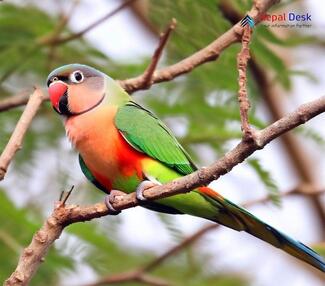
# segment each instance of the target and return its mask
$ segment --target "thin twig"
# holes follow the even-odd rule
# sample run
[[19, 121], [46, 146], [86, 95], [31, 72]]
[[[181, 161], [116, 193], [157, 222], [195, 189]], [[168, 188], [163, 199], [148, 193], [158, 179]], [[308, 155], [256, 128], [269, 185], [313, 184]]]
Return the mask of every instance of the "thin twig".
[[23, 90], [17, 94], [9, 97], [2, 100], [0, 100], [0, 112], [9, 110], [13, 108], [22, 106], [26, 105], [30, 97], [30, 94], [33, 92], [30, 90]]
[[[195, 172], [186, 176], [177, 179], [163, 185], [153, 187], [144, 191], [144, 196], [149, 200], [153, 200], [178, 194], [188, 192], [200, 186], [205, 185], [225, 174], [231, 171], [233, 167], [239, 164], [257, 150], [261, 149], [270, 142], [281, 135], [304, 123], [325, 111], [325, 96], [318, 99], [302, 105], [293, 112], [285, 116], [257, 133], [255, 141], [247, 141], [243, 140], [234, 148], [217, 161], [208, 167], [202, 168]], [[73, 223], [85, 221], [104, 216], [109, 214], [110, 212], [104, 203], [100, 203], [90, 206], [81, 207], [76, 205], [65, 205], [58, 203], [53, 212], [33, 238], [31, 243], [23, 252], [19, 260], [16, 270], [5, 283], [6, 286], [19, 285], [27, 285], [37, 270], [43, 258], [46, 254], [49, 248], [60, 235], [65, 227]], [[117, 196], [112, 204], [115, 210], [121, 210], [139, 205], [134, 192], [124, 196]]]
[[10, 138], [8, 143], [0, 156], [0, 181], [3, 180], [6, 173], [9, 165], [16, 152], [21, 148], [24, 136], [38, 110], [42, 103], [44, 99], [43, 93], [40, 88], [35, 88], [35, 90], [31, 96], [26, 107], [19, 120]]
[[162, 54], [164, 48], [168, 40], [171, 33], [175, 28], [177, 23], [175, 18], [173, 18], [166, 30], [165, 32], [160, 35], [160, 37], [158, 45], [152, 57], [151, 61], [149, 65], [143, 74], [143, 84], [142, 89], [146, 89], [150, 88], [153, 82], [152, 83], [152, 78], [155, 71], [160, 58]]
[[165, 279], [155, 277], [151, 275], [145, 274], [140, 274], [135, 281], [141, 282], [148, 285], [153, 286], [170, 286], [175, 285], [171, 283], [164, 280]]
[[134, 270], [135, 271], [124, 272], [114, 275], [109, 275], [101, 278], [95, 282], [84, 286], [97, 286], [116, 283], [120, 283], [126, 280], [124, 279], [128, 277], [127, 281], [135, 281], [134, 277], [139, 277], [148, 276], [147, 272], [153, 271], [157, 267], [161, 265], [165, 260], [181, 251], [198, 240], [204, 235], [214, 229], [218, 228], [221, 225], [215, 224], [208, 224], [180, 242], [180, 243], [172, 247], [165, 252], [154, 259], [144, 266]]
[[[118, 11], [113, 11], [96, 21], [80, 32], [76, 34], [72, 34], [68, 36], [60, 38], [56, 33], [47, 34], [36, 39], [35, 42], [29, 49], [22, 51], [21, 58], [19, 64], [16, 64], [8, 68], [8, 69], [0, 78], [0, 83], [4, 82], [8, 77], [12, 75], [15, 71], [37, 52], [44, 46], [50, 46], [50, 57], [55, 55], [55, 50], [53, 47], [67, 42], [75, 39], [82, 36], [110, 17], [114, 15], [118, 12], [121, 11], [120, 7], [116, 9]], [[127, 0], [131, 2], [137, 0]], [[26, 96], [26, 104], [28, 99]], [[72, 12], [74, 7], [73, 6], [71, 10]], [[124, 8], [124, 4], [123, 5]]]
[[41, 45], [49, 45], [53, 46], [60, 45], [79, 38], [81, 37], [88, 32], [96, 27], [101, 24], [109, 18], [115, 15], [136, 0], [126, 0], [126, 1], [122, 3], [122, 4], [112, 11], [111, 11], [88, 26], [80, 31], [76, 33], [64, 37], [58, 38], [60, 37], [51, 37], [43, 38], [39, 39], [38, 43]]
[[[311, 186], [297, 186], [296, 188], [283, 192], [279, 194], [280, 197], [284, 197], [294, 195], [304, 195], [312, 197], [317, 197], [325, 194], [325, 189], [323, 188], [316, 189]], [[244, 203], [241, 205], [247, 208], [252, 206], [255, 205], [260, 204], [267, 203], [271, 201], [271, 196], [267, 195], [269, 196], [267, 196]], [[312, 190], [310, 189], [313, 188]]]
[[156, 268], [157, 266], [162, 264], [166, 259], [177, 253], [188, 246], [192, 244], [205, 234], [210, 231], [210, 230], [215, 229], [220, 226], [217, 224], [209, 224], [204, 227], [200, 229], [190, 236], [184, 239], [182, 242], [171, 248], [155, 259], [153, 260], [143, 267], [141, 269], [142, 272], [149, 272]]
[[63, 197], [65, 193], [65, 191], [63, 190], [60, 192], [59, 201], [62, 201]]
[[240, 110], [241, 123], [241, 127], [243, 132], [243, 139], [248, 140], [253, 139], [253, 132], [249, 124], [248, 113], [250, 107], [250, 103], [248, 98], [247, 89], [247, 67], [248, 61], [250, 57], [249, 44], [251, 38], [252, 30], [249, 25], [245, 25], [242, 37], [242, 47], [241, 51], [237, 54], [237, 65], [239, 76], [238, 83], [239, 85], [238, 98]]
[[61, 198], [62, 204], [66, 204], [66, 203], [72, 192], [74, 188], [74, 185], [72, 185], [72, 186], [69, 191], [68, 191], [64, 197], [65, 198]]
[[[68, 11], [66, 13], [64, 10], [60, 9], [60, 18], [56, 26], [53, 30], [53, 31], [49, 36], [45, 36], [42, 41], [45, 41], [45, 37], [54, 39], [59, 37], [59, 36], [66, 27], [72, 17], [80, 2], [79, 0], [75, 0], [71, 5]], [[50, 70], [54, 61], [56, 57], [57, 49], [57, 45], [50, 45], [48, 55], [48, 60], [47, 65]]]
[[105, 285], [118, 284], [130, 282], [141, 282], [146, 285], [157, 286], [171, 286], [172, 284], [161, 278], [156, 277], [148, 274], [142, 273], [138, 271], [127, 271], [129, 272], [124, 272], [108, 276], [93, 283], [85, 285], [83, 286], [98, 286]]

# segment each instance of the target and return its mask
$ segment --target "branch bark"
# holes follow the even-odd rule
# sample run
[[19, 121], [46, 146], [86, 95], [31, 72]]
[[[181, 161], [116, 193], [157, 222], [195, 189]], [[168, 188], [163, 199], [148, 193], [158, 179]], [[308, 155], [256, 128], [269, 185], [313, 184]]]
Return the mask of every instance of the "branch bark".
[[26, 107], [20, 118], [10, 139], [0, 157], [0, 181], [4, 179], [8, 167], [12, 159], [16, 153], [21, 147], [25, 134], [38, 110], [44, 99], [42, 91], [38, 88], [36, 88], [32, 95], [31, 95]]
[[[238, 145], [219, 160], [208, 167], [199, 169], [198, 171], [160, 186], [156, 186], [150, 189], [144, 190], [144, 196], [148, 199], [153, 200], [181, 193], [186, 193], [197, 187], [207, 184], [232, 170], [232, 168], [242, 162], [254, 152], [262, 148], [270, 142], [286, 132], [302, 124], [325, 111], [325, 96], [318, 99], [302, 105], [293, 112], [284, 117], [262, 130], [256, 133], [256, 140], [252, 141], [246, 141], [242, 140]], [[34, 236], [31, 243], [23, 252], [19, 260], [17, 268], [5, 283], [6, 286], [19, 285], [27, 285], [30, 280], [38, 268], [49, 248], [60, 235], [65, 227], [73, 223], [86, 221], [110, 214], [104, 203], [100, 203], [90, 206], [81, 207], [76, 205], [66, 205], [58, 202], [52, 214], [46, 221], [38, 232]], [[138, 205], [135, 194], [134, 193], [123, 196], [116, 196], [114, 202], [112, 202], [114, 209], [119, 210], [134, 207]]]
[[239, 75], [238, 84], [239, 82], [238, 100], [240, 109], [241, 127], [243, 133], [243, 137], [245, 140], [249, 140], [253, 139], [253, 132], [249, 124], [248, 113], [250, 107], [250, 103], [248, 98], [247, 89], [247, 65], [250, 58], [249, 42], [250, 42], [252, 31], [249, 25], [245, 25], [242, 37], [242, 48], [237, 57], [237, 66]]

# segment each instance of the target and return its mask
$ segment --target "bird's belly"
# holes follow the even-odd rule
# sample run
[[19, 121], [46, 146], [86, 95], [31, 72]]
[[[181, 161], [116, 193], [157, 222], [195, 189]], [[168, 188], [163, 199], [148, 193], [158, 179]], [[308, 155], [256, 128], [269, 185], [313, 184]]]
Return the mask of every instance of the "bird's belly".
[[[66, 121], [66, 130], [69, 138], [72, 143], [79, 152], [87, 167], [98, 181], [109, 191], [112, 189], [117, 189], [128, 193], [134, 191], [136, 187], [142, 180], [141, 160], [143, 159], [144, 155], [136, 150], [126, 142], [120, 133], [116, 128], [114, 124], [114, 117], [108, 118], [109, 114], [114, 115], [114, 113], [104, 109], [103, 112], [97, 112], [97, 114], [87, 114], [88, 118], [85, 116], [79, 116], [73, 120]], [[103, 124], [98, 124], [99, 121]]]
[[[140, 163], [140, 159], [141, 155], [135, 154], [137, 153], [131, 146], [126, 146], [120, 141], [125, 139], [117, 137], [106, 138], [105, 144], [98, 144], [98, 142], [92, 142], [92, 140], [87, 140], [80, 144], [78, 149], [87, 166], [98, 181], [109, 191], [112, 189], [116, 189], [128, 193], [133, 192], [138, 185], [142, 180], [143, 177]], [[96, 141], [101, 139], [96, 137]], [[93, 148], [93, 146], [98, 146], [97, 148]]]

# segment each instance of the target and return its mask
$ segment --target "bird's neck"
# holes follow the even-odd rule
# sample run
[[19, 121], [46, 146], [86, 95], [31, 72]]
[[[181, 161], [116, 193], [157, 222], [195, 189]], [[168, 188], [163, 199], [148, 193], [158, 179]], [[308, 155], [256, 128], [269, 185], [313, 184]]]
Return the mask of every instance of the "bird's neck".
[[114, 80], [108, 77], [107, 76], [106, 81], [105, 91], [106, 95], [104, 105], [109, 105], [118, 107], [123, 105], [129, 101], [131, 101], [131, 98], [129, 94]]

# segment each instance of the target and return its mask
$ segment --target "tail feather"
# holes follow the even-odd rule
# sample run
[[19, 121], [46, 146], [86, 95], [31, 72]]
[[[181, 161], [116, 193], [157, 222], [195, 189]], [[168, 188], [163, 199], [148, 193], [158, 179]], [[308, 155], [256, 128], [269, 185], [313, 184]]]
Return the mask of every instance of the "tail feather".
[[318, 254], [302, 243], [293, 239], [260, 220], [249, 212], [224, 198], [212, 190], [205, 187], [199, 189], [200, 193], [211, 203], [216, 207], [217, 215], [212, 218], [208, 218], [211, 220], [239, 231], [245, 231], [258, 238], [274, 246], [283, 250], [299, 259], [304, 261], [325, 273], [325, 260]]

